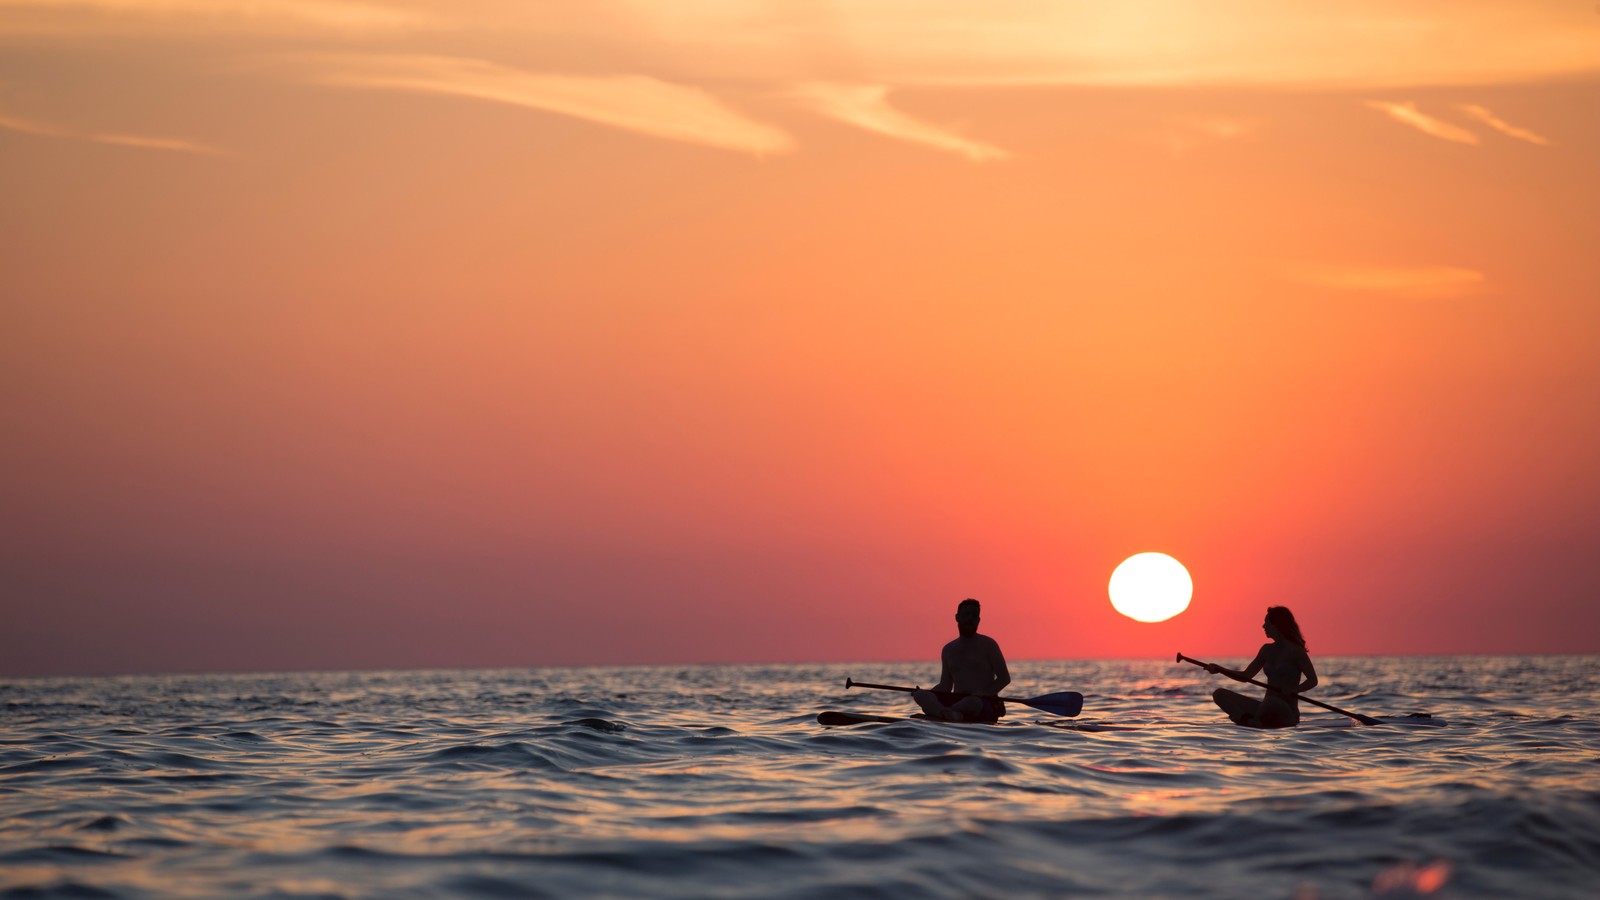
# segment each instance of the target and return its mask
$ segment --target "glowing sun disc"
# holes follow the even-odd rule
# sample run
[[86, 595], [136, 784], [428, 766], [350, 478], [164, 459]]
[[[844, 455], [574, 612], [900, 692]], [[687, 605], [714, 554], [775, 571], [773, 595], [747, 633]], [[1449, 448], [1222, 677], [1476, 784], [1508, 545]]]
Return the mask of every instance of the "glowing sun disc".
[[1189, 605], [1193, 591], [1192, 579], [1182, 564], [1167, 554], [1156, 552], [1143, 552], [1130, 557], [1117, 566], [1110, 579], [1109, 592], [1113, 607], [1120, 613], [1137, 621], [1149, 623], [1164, 621], [1184, 611]]

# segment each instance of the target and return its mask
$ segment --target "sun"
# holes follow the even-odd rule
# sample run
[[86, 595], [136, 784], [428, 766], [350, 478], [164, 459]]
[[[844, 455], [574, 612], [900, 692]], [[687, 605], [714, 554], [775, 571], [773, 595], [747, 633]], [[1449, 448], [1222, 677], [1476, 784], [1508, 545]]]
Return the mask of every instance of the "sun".
[[1109, 584], [1109, 594], [1113, 607], [1120, 613], [1137, 621], [1151, 623], [1164, 621], [1184, 611], [1189, 605], [1193, 591], [1193, 583], [1186, 568], [1170, 555], [1157, 552], [1143, 552], [1125, 559], [1113, 572]]

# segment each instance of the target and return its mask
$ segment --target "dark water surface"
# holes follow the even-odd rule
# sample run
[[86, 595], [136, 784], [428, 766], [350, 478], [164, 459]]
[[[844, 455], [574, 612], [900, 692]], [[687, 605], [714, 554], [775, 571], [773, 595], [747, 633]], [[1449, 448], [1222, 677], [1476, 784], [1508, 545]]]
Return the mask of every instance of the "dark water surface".
[[[1221, 680], [1165, 661], [1016, 662], [1014, 696], [1080, 689], [1087, 697], [1083, 716], [1069, 721], [1015, 706], [1002, 727], [907, 722], [824, 729], [813, 720], [819, 709], [909, 713], [905, 695], [841, 689], [845, 676], [894, 684], [930, 680], [929, 665], [888, 664], [657, 667], [0, 680], [0, 896], [147, 897], [1019, 897], [1097, 894], [1151, 897], [1600, 897], [1600, 657], [1462, 658], [1318, 658], [1322, 700], [1371, 715], [1431, 712], [1449, 726], [1313, 727], [1266, 733], [1227, 725], [1207, 699]], [[1312, 709], [1306, 724], [1348, 720]], [[1125, 730], [1062, 728], [1097, 723]]]

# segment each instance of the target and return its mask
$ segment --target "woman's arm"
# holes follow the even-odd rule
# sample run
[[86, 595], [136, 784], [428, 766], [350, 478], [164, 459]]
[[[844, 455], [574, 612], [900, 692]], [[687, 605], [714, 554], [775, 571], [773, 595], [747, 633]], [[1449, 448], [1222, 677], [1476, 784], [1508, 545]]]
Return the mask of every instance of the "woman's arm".
[[1297, 694], [1306, 692], [1317, 686], [1319, 680], [1308, 653], [1302, 649], [1299, 654], [1301, 671], [1306, 677], [1295, 689]]
[[1208, 664], [1205, 668], [1213, 674], [1222, 674], [1234, 680], [1243, 682], [1247, 681], [1260, 671], [1263, 666], [1265, 653], [1269, 645], [1264, 645], [1244, 671], [1231, 669], [1215, 664]]

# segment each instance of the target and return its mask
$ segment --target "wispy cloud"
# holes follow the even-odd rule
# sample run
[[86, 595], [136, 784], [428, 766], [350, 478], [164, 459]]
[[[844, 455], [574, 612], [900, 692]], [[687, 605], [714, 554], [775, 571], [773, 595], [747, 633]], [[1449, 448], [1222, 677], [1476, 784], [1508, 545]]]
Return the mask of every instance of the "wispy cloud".
[[54, 137], [67, 137], [66, 133], [57, 128], [34, 121], [0, 114], [0, 128], [37, 136]]
[[1344, 291], [1381, 293], [1420, 298], [1459, 296], [1472, 290], [1485, 280], [1483, 273], [1470, 269], [1449, 266], [1427, 265], [1295, 264], [1284, 267], [1283, 274], [1294, 282], [1316, 287]]
[[1434, 137], [1449, 141], [1474, 145], [1480, 142], [1477, 135], [1468, 130], [1425, 114], [1416, 109], [1415, 104], [1407, 102], [1368, 101], [1365, 105], [1383, 112], [1393, 119]]
[[100, 133], [71, 129], [34, 120], [0, 114], [0, 128], [41, 137], [75, 140], [121, 146], [200, 154], [221, 154], [218, 149], [187, 140], [148, 136]]
[[872, 132], [958, 154], [976, 162], [1006, 159], [1012, 155], [1001, 148], [966, 138], [947, 130], [918, 120], [890, 106], [887, 101], [889, 87], [881, 85], [853, 85], [826, 83], [811, 83], [798, 86], [794, 92], [809, 106], [821, 114]]
[[537, 73], [466, 58], [414, 55], [342, 55], [304, 58], [306, 79], [315, 83], [354, 88], [381, 89], [479, 99], [565, 115], [663, 139], [760, 154], [791, 151], [794, 142], [785, 132], [737, 113], [703, 90], [641, 76], [580, 76]]
[[[791, 82], [840, 76], [807, 73], [847, 71], [854, 82], [897, 85], [1046, 84], [1141, 86], [1250, 86], [1278, 90], [1365, 90], [1539, 82], [1600, 73], [1600, 45], [1581, 8], [1575, 12], [1552, 0], [1453, 0], [1449, 3], [1344, 0], [1335, 6], [1250, 0], [1127, 0], [1070, 4], [1059, 0], [895, 0], [826, 4], [782, 3], [760, 0], [640, 3], [627, 0], [626, 11], [596, 20], [595, 29], [668, 48], [683, 65], [702, 63], [751, 77]], [[613, 10], [625, 0], [592, 0], [566, 6]]]
[[1511, 125], [1498, 117], [1488, 109], [1480, 105], [1468, 104], [1461, 104], [1457, 107], [1467, 115], [1510, 137], [1542, 146], [1549, 145], [1548, 139], [1532, 131]]
[[107, 144], [140, 148], [207, 154], [215, 154], [221, 152], [213, 148], [185, 140], [132, 135], [112, 134], [92, 134], [86, 138], [96, 142]]
[[1449, 3], [1343, 0], [1334, 12], [1320, 5], [1252, 0], [1120, 0], [1114, 3], [1064, 3], [1059, 0], [875, 0], [869, 3], [775, 3], [770, 0], [695, 0], [649, 3], [630, 0], [275, 0], [0, 0], [0, 28], [0, 34], [225, 34], [355, 37], [397, 32], [465, 38], [475, 47], [499, 39], [527, 47], [530, 38], [555, 39], [574, 55], [624, 72], [639, 58], [668, 64], [685, 79], [724, 77], [781, 84], [828, 78], [901, 85], [991, 84], [1161, 86], [1252, 86], [1273, 89], [1368, 90], [1538, 82], [1600, 74], [1600, 49], [1593, 32], [1556, 1], [1454, 0]]
[[430, 20], [420, 14], [374, 3], [349, 2], [345, 0], [0, 0], [0, 10], [22, 10], [26, 16], [0, 22], [0, 32], [82, 33], [100, 31], [157, 30], [163, 32], [245, 32], [256, 34], [279, 32], [353, 34], [410, 30]]
[[1204, 146], [1246, 137], [1258, 129], [1260, 124], [1257, 120], [1217, 116], [1176, 118], [1167, 122], [1159, 137], [1176, 156]]

